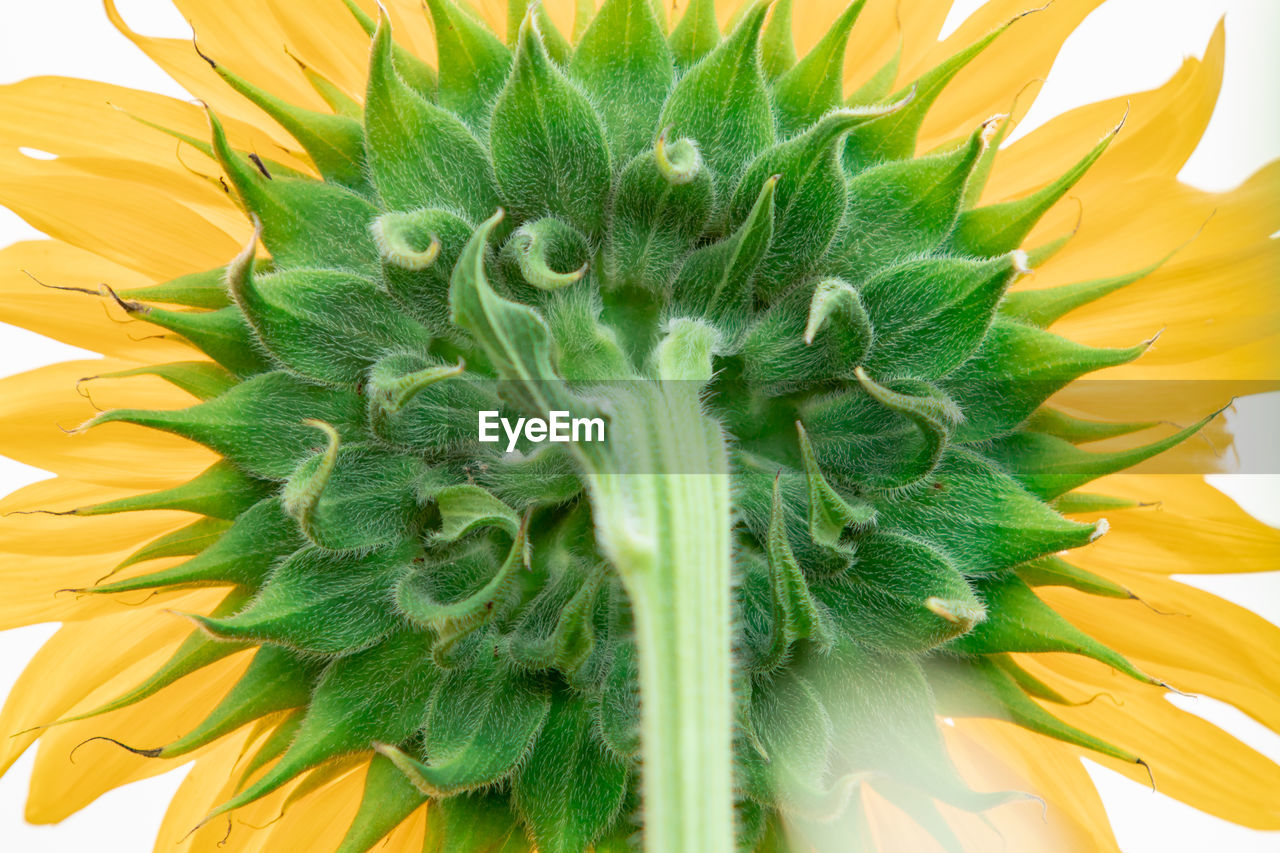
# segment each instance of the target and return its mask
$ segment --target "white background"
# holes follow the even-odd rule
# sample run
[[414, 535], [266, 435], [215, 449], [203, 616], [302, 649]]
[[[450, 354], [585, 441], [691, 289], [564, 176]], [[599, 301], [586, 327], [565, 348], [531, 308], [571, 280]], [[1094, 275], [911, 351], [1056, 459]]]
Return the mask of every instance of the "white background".
[[[1237, 184], [1261, 164], [1280, 155], [1280, 119], [1275, 106], [1280, 89], [1280, 4], [1275, 0], [1109, 0], [1066, 44], [1035, 107], [1019, 131], [1023, 133], [1052, 115], [1079, 104], [1158, 85], [1174, 72], [1185, 55], [1200, 55], [1220, 15], [1227, 14], [1227, 65], [1223, 94], [1203, 144], [1181, 175], [1185, 181], [1207, 189], [1224, 189]], [[185, 93], [113, 30], [97, 0], [5, 0], [0, 30], [0, 84], [42, 74], [80, 76], [185, 97]], [[31, 755], [0, 780], [0, 848], [11, 853], [139, 853], [150, 850], [162, 813], [184, 770], [115, 790], [57, 827], [30, 827], [21, 819]], [[1093, 766], [1092, 773], [1101, 790], [1125, 853], [1256, 853], [1280, 851], [1280, 833], [1258, 833], [1230, 825], [1168, 799], [1107, 770]], [[0, 376], [91, 354], [0, 324]], [[1280, 576], [1259, 577], [1218, 576], [1196, 582], [1280, 623]], [[1204, 698], [1178, 699], [1179, 704], [1220, 724], [1279, 761], [1280, 738], [1228, 707]], [[1280, 478], [1233, 476], [1214, 481], [1262, 519], [1280, 526]], [[5, 694], [25, 663], [55, 626], [36, 626], [0, 633], [0, 697]], [[118, 0], [123, 15], [142, 33], [185, 37], [190, 31], [165, 0]], [[44, 476], [42, 472], [0, 458], [0, 495]], [[0, 245], [39, 235], [15, 217], [0, 209]], [[952, 27], [981, 0], [959, 0], [947, 27]], [[797, 0], [797, 14], [803, 14], [804, 0]], [[904, 0], [904, 14], [910, 14], [911, 0]]]

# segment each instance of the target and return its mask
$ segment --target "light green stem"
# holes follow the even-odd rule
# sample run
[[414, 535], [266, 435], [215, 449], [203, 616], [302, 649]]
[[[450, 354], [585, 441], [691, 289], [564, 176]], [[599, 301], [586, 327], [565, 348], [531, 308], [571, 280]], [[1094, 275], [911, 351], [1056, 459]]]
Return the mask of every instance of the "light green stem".
[[652, 853], [730, 853], [734, 850], [732, 776], [733, 696], [731, 682], [731, 505], [726, 448], [720, 426], [701, 412], [697, 382], [636, 383], [616, 400], [606, 449], [587, 466], [600, 543], [619, 572], [632, 600], [639, 657], [645, 848]]

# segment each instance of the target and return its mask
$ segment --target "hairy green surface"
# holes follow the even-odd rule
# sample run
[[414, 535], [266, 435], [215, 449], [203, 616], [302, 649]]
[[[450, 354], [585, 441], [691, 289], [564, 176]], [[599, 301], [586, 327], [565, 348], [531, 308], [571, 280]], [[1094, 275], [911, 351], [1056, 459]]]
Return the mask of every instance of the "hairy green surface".
[[947, 759], [935, 712], [1005, 717], [1037, 732], [1132, 762], [1140, 759], [1058, 721], [1029, 697], [1057, 701], [1011, 662], [1008, 652], [1073, 651], [1150, 681], [1123, 658], [1065, 623], [1033, 593], [1037, 585], [1068, 585], [1097, 596], [1128, 594], [1056, 557], [1104, 531], [1060, 516], [1049, 501], [1173, 445], [1192, 430], [1132, 452], [1102, 456], [1075, 447], [1094, 433], [1041, 405], [1073, 378], [1139, 357], [1144, 348], [1091, 350], [1041, 328], [1076, 303], [1080, 288], [1005, 296], [1028, 265], [1021, 245], [1037, 220], [1107, 147], [1109, 136], [1064, 178], [1023, 201], [974, 208], [991, 156], [991, 126], [916, 158], [916, 134], [933, 99], [994, 34], [894, 94], [872, 85], [843, 101], [843, 48], [862, 4], [856, 1], [809, 56], [800, 59], [762, 3], [721, 37], [709, 1], [694, 2], [669, 34], [647, 0], [606, 0], [573, 46], [538, 9], [513, 2], [514, 42], [506, 45], [451, 0], [428, 0], [441, 45], [434, 69], [394, 45], [387, 22], [363, 19], [374, 40], [363, 114], [321, 115], [285, 105], [219, 66], [227, 82], [278, 120], [307, 151], [324, 180], [293, 175], [233, 150], [213, 116], [212, 146], [271, 259], [249, 248], [226, 268], [121, 298], [127, 309], [199, 347], [217, 363], [168, 364], [153, 371], [206, 400], [183, 411], [112, 410], [94, 422], [134, 422], [194, 439], [225, 458], [186, 487], [82, 510], [82, 514], [177, 507], [209, 518], [143, 548], [128, 564], [199, 551], [177, 567], [102, 583], [92, 593], [230, 585], [229, 597], [160, 673], [107, 709], [138, 700], [246, 645], [259, 647], [242, 681], [194, 733], [150, 753], [177, 756], [271, 714], [290, 710], [297, 730], [263, 745], [259, 772], [214, 814], [226, 812], [345, 756], [374, 754], [364, 802], [340, 853], [364, 853], [421, 803], [432, 800], [428, 851], [619, 851], [641, 842], [639, 696], [633, 604], [613, 558], [599, 478], [629, 447], [523, 447], [514, 456], [476, 440], [477, 410], [544, 416], [551, 407], [602, 415], [625, 437], [627, 408], [683, 399], [727, 448], [732, 507], [737, 845], [743, 850], [788, 850], [820, 823], [841, 822], [850, 850], [864, 837], [854, 786], [867, 780], [955, 849], [934, 802], [980, 811], [1014, 794], [970, 792]]

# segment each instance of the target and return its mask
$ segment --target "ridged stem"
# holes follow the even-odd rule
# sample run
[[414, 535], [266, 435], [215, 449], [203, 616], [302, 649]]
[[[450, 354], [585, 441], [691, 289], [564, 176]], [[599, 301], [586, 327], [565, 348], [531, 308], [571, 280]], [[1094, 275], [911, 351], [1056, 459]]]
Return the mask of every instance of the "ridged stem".
[[696, 381], [633, 383], [613, 401], [612, 434], [588, 466], [597, 533], [631, 597], [639, 657], [645, 849], [651, 853], [731, 853], [734, 849], [732, 775], [733, 698], [731, 684], [731, 600], [730, 489], [726, 449], [720, 426], [702, 413]]

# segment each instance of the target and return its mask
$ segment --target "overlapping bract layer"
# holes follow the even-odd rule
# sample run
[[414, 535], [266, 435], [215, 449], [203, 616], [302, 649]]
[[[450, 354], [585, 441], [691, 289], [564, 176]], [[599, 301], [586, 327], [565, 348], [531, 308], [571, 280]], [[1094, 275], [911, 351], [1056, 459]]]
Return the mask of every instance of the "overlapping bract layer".
[[1136, 757], [1055, 719], [1037, 701], [1066, 702], [1011, 661], [1009, 653], [1063, 651], [1091, 656], [1146, 682], [1152, 679], [1057, 616], [1031, 589], [1056, 584], [1103, 596], [1129, 593], [1056, 557], [1102, 531], [1061, 517], [1051, 504], [1090, 480], [1159, 452], [1195, 430], [1114, 456], [1078, 450], [1086, 426], [1041, 408], [1050, 395], [1082, 374], [1135, 359], [1146, 347], [1090, 350], [1043, 330], [1082, 290], [1005, 296], [1009, 285], [1054, 247], [1022, 247], [1033, 225], [1105, 150], [1110, 135], [1059, 180], [1021, 201], [974, 208], [1003, 124], [997, 119], [943, 150], [916, 157], [916, 133], [937, 93], [998, 31], [896, 93], [873, 83], [844, 102], [843, 49], [862, 4], [856, 1], [808, 56], [797, 60], [787, 31], [789, 4], [751, 6], [723, 39], [708, 0], [696, 1], [669, 33], [648, 0], [607, 0], [572, 45], [539, 9], [513, 3], [510, 46], [449, 0], [430, 0], [440, 47], [435, 69], [393, 44], [388, 24], [359, 15], [373, 39], [366, 102], [322, 114], [290, 107], [218, 65], [228, 83], [272, 115], [307, 150], [323, 181], [233, 149], [213, 116], [212, 148], [271, 258], [256, 258], [254, 244], [223, 269], [118, 298], [125, 309], [186, 339], [214, 360], [155, 369], [206, 402], [182, 411], [113, 410], [95, 419], [155, 426], [209, 446], [225, 459], [183, 488], [82, 511], [182, 508], [218, 521], [216, 541], [185, 531], [147, 546], [131, 563], [200, 550], [181, 566], [96, 586], [95, 594], [198, 585], [232, 586], [225, 603], [154, 678], [109, 707], [138, 700], [235, 651], [257, 646], [252, 666], [202, 726], [153, 754], [180, 756], [253, 721], [285, 713], [222, 814], [310, 773], [294, 798], [374, 749], [365, 802], [341, 850], [366, 851], [426, 799], [433, 800], [429, 848], [454, 851], [622, 849], [637, 831], [638, 670], [627, 598], [597, 540], [583, 466], [621, 448], [526, 448], [512, 457], [476, 440], [479, 409], [542, 416], [551, 406], [609, 415], [610, 399], [657, 380], [692, 383], [732, 442], [738, 609], [740, 846], [776, 850], [815, 821], [859, 821], [849, 790], [865, 779], [953, 847], [934, 800], [978, 811], [1008, 796], [970, 791], [950, 766], [935, 725], [935, 695], [947, 713], [1003, 716], [1037, 732], [1132, 762]]

